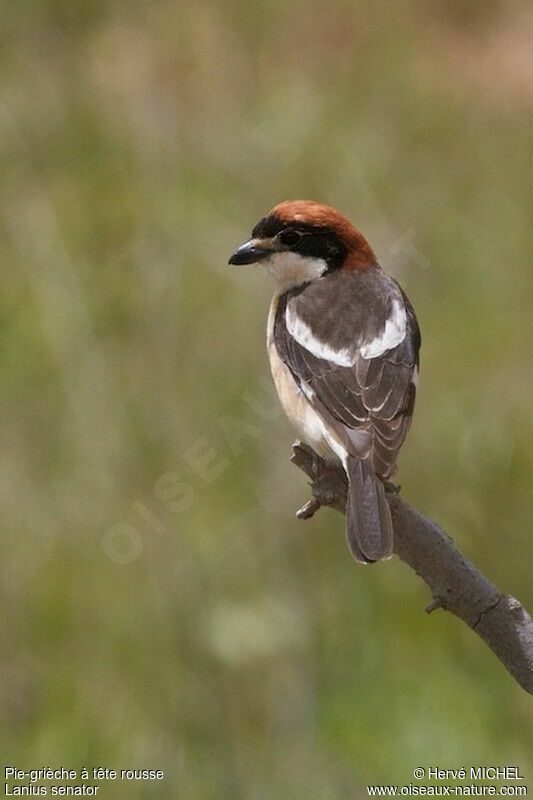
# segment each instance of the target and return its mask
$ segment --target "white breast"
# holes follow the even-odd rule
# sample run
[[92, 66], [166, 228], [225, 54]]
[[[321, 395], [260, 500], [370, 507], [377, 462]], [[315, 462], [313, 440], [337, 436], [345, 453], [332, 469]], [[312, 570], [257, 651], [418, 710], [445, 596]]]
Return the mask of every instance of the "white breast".
[[346, 453], [344, 449], [332, 432], [328, 429], [320, 416], [313, 408], [303, 392], [299, 388], [289, 370], [280, 358], [276, 349], [273, 336], [274, 324], [279, 297], [275, 296], [272, 301], [270, 309], [267, 327], [267, 346], [271, 370], [280, 401], [287, 416], [302, 439], [310, 445], [319, 455], [328, 460], [344, 460]]

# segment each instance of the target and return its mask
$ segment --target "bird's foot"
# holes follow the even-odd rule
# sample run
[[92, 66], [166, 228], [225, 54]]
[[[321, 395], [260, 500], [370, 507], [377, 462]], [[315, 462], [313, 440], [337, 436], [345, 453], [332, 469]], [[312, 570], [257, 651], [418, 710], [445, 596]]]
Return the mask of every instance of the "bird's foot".
[[321, 459], [320, 470], [311, 484], [313, 495], [320, 505], [329, 506], [335, 506], [339, 501], [339, 497], [346, 493], [346, 486], [345, 481], [341, 486], [339, 480], [339, 470], [334, 466], [330, 467]]
[[399, 494], [401, 490], [401, 486], [400, 486], [388, 481], [384, 481], [384, 487], [386, 492], [388, 493], [395, 494]]
[[321, 506], [331, 506], [341, 510], [345, 502], [347, 485], [344, 473], [341, 468], [327, 463], [310, 447], [306, 443], [296, 442], [293, 446], [292, 462], [306, 473], [311, 480], [310, 484], [313, 495], [313, 499], [309, 501], [296, 512], [296, 516], [301, 519], [311, 518]]

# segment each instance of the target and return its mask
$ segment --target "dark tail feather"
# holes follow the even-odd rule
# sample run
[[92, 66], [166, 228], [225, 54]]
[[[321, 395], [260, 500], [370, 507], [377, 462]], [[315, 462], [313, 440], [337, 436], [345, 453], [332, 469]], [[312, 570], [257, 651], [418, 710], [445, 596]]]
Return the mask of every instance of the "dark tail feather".
[[349, 485], [346, 508], [346, 535], [348, 547], [356, 560], [362, 563], [368, 563], [389, 558], [392, 554], [393, 540], [393, 531], [391, 515], [383, 484], [370, 467], [362, 460], [349, 456], [346, 464]]

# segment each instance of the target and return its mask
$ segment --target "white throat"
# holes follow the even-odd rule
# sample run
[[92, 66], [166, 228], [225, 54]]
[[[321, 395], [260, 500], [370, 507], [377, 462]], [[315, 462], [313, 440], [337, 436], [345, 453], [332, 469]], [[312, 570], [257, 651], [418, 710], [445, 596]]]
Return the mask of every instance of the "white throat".
[[327, 264], [323, 259], [303, 256], [292, 252], [277, 252], [266, 258], [264, 262], [268, 271], [274, 278], [276, 295], [280, 295], [292, 288], [320, 277], [327, 269]]

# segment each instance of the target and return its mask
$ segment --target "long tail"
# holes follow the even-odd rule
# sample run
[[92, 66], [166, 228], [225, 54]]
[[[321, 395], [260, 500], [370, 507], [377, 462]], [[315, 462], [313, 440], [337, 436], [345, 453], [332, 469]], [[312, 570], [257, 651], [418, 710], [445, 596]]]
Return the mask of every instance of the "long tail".
[[349, 484], [346, 509], [346, 537], [348, 546], [354, 558], [360, 563], [369, 563], [389, 558], [392, 554], [393, 540], [393, 530], [390, 510], [382, 482], [365, 462], [349, 455], [346, 464]]

